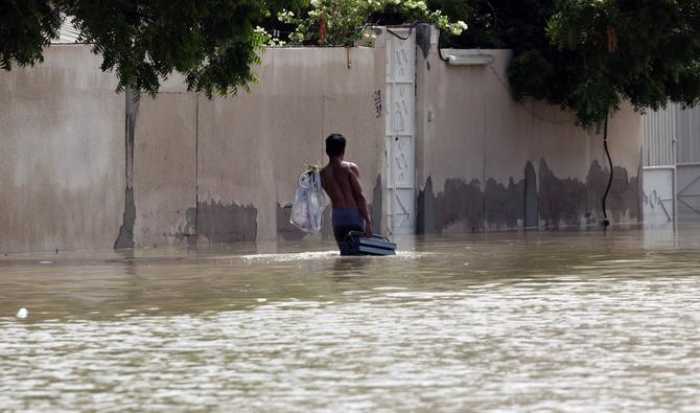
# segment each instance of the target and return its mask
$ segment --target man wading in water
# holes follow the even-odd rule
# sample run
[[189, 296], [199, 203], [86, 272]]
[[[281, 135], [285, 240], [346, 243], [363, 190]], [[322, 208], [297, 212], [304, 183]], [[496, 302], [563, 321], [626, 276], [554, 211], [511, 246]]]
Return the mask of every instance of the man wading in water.
[[320, 172], [322, 186], [330, 198], [332, 207], [332, 220], [334, 235], [339, 247], [341, 255], [346, 255], [350, 253], [347, 238], [349, 232], [354, 231], [364, 232], [370, 237], [372, 233], [372, 222], [368, 212], [368, 207], [359, 182], [359, 169], [357, 165], [343, 160], [347, 140], [340, 134], [332, 134], [326, 138], [326, 152], [329, 158], [329, 163]]

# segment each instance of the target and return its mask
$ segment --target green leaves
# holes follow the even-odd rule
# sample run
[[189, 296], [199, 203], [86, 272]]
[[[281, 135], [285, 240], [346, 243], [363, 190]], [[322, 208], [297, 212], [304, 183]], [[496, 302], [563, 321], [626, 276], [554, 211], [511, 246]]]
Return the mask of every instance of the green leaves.
[[[608, 111], [615, 111], [622, 101], [629, 101], [639, 110], [656, 109], [671, 101], [692, 105], [700, 101], [700, 0], [469, 0], [468, 29], [459, 39], [450, 39], [451, 43], [468, 48], [507, 48], [513, 50], [514, 55], [508, 69], [509, 81], [515, 100], [533, 98], [557, 105], [576, 113], [578, 121], [583, 127], [591, 127], [603, 121]], [[449, 9], [460, 0], [430, 0], [432, 4]]]
[[[557, 0], [546, 22], [545, 41], [534, 49], [519, 51], [516, 45], [516, 54], [509, 71], [515, 97], [519, 99], [529, 96], [558, 104], [575, 112], [581, 125], [589, 127], [602, 122], [608, 113], [616, 110], [623, 100], [630, 101], [638, 110], [662, 108], [669, 100], [691, 105], [700, 101], [700, 0]], [[546, 63], [533, 64], [531, 57], [535, 50]], [[541, 88], [547, 84], [549, 91], [543, 94]], [[555, 70], [541, 70], [552, 66]]]
[[459, 46], [511, 48], [515, 54], [507, 72], [515, 99], [535, 98], [573, 110], [582, 125], [588, 127], [600, 122], [623, 101], [629, 101], [639, 110], [662, 107], [669, 100], [692, 106], [700, 101], [700, 0], [426, 0], [351, 0], [0, 0], [0, 67], [7, 71], [16, 66], [30, 65], [42, 60], [42, 49], [56, 36], [64, 15], [72, 17], [82, 36], [103, 59], [101, 69], [115, 72], [119, 80], [119, 89], [130, 88], [154, 94], [173, 72], [183, 73], [190, 89], [207, 95], [236, 93], [255, 80], [254, 66], [259, 63], [262, 46], [283, 44], [258, 26], [293, 31], [289, 38], [291, 43], [345, 46], [373, 42], [367, 25], [429, 22], [455, 34], [465, 30], [466, 25], [458, 19], [467, 19], [470, 28], [457, 40]]
[[157, 92], [162, 81], [176, 71], [185, 75], [189, 89], [209, 95], [236, 93], [240, 87], [245, 87], [255, 79], [253, 66], [260, 62], [262, 39], [255, 29], [258, 23], [281, 8], [298, 8], [305, 0], [57, 0], [51, 1], [29, 0], [0, 0], [0, 67], [9, 70], [15, 62], [20, 65], [34, 64], [42, 59], [42, 50], [56, 35], [61, 23], [61, 15], [71, 16], [76, 27], [81, 33], [81, 40], [93, 45], [93, 51], [103, 56], [102, 70], [115, 72], [119, 80], [118, 89], [132, 88], [152, 94]]
[[159, 89], [160, 82], [175, 71], [185, 74], [189, 89], [209, 95], [236, 93], [238, 88], [254, 80], [252, 66], [258, 62], [259, 45], [254, 30], [253, 22], [264, 14], [264, 3], [252, 0], [232, 0], [188, 1], [183, 0], [115, 1], [62, 0], [61, 4], [66, 13], [73, 16], [84, 41], [94, 44], [94, 51], [103, 55], [102, 70], [114, 70], [119, 78], [119, 89], [130, 87], [153, 94]]
[[289, 42], [293, 44], [316, 44], [332, 46], [353, 46], [359, 41], [371, 43], [373, 35], [369, 29], [371, 25], [392, 24], [408, 24], [418, 22], [425, 22], [432, 23], [444, 30], [456, 35], [460, 35], [467, 25], [462, 21], [452, 21], [439, 10], [431, 10], [425, 0], [311, 0], [309, 8], [299, 13], [284, 10], [277, 16], [280, 22], [290, 25], [294, 28], [289, 37]]
[[0, 0], [0, 69], [10, 70], [14, 64], [21, 66], [30, 65], [43, 60], [42, 50], [57, 34], [62, 21], [58, 10], [47, 1], [37, 0]]

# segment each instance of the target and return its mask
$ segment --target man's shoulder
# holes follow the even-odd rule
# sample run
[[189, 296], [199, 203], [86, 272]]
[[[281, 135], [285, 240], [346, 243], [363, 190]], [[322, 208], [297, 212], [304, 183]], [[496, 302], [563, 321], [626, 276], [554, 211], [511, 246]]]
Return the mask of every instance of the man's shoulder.
[[343, 165], [344, 167], [354, 174], [354, 175], [359, 176], [360, 172], [358, 165], [352, 162], [344, 162]]

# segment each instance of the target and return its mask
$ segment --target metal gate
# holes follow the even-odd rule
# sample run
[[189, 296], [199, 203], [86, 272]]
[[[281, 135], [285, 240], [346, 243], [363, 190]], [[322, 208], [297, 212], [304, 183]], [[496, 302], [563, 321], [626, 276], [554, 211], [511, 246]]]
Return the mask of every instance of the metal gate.
[[688, 110], [679, 110], [676, 117], [677, 121], [678, 151], [676, 169], [677, 167], [677, 198], [678, 206], [677, 210], [679, 222], [700, 222], [700, 107]]
[[643, 183], [644, 221], [647, 226], [661, 226], [676, 222], [686, 223], [691, 222], [700, 222], [700, 107], [685, 109], [673, 103], [663, 110], [648, 113], [644, 116], [643, 135]]
[[676, 176], [676, 117], [677, 107], [669, 106], [664, 110], [651, 112], [643, 116], [643, 211], [645, 226], [650, 227], [664, 227], [674, 223], [676, 218], [675, 186]]

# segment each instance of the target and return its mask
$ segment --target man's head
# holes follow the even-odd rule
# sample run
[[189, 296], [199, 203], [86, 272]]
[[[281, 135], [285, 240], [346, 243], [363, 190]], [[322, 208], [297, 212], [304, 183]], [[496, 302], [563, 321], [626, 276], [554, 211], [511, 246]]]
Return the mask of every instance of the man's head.
[[336, 133], [329, 135], [326, 139], [326, 152], [329, 158], [336, 158], [341, 157], [345, 154], [346, 141], [345, 137], [341, 134]]

